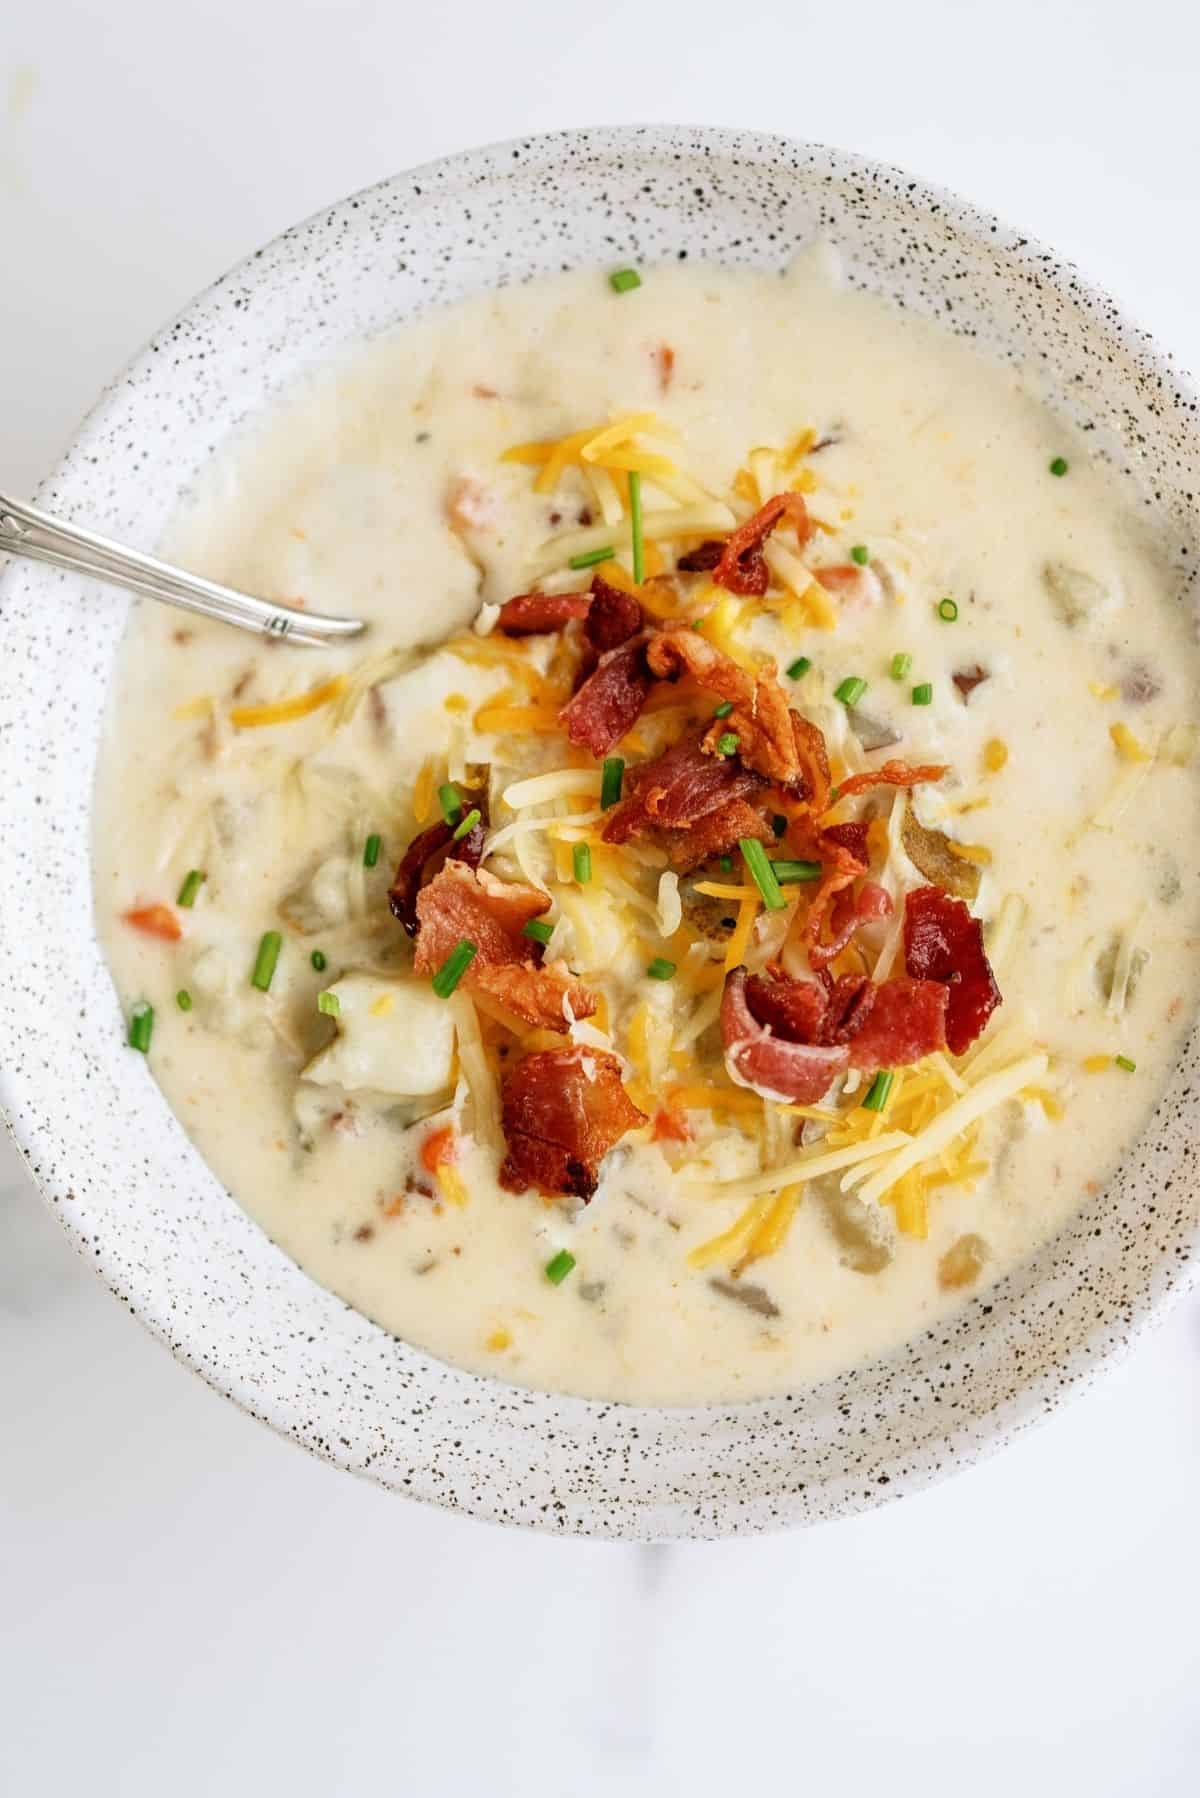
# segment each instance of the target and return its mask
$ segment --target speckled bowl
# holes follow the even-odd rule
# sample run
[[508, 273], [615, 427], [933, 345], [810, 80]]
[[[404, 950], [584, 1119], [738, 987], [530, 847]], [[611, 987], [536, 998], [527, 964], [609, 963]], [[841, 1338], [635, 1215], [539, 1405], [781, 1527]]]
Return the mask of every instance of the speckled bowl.
[[[89, 842], [92, 778], [105, 692], [127, 609], [121, 596], [69, 576], [12, 564], [0, 586], [0, 762], [6, 775], [0, 834], [0, 1087], [18, 1143], [65, 1228], [119, 1297], [187, 1364], [253, 1414], [331, 1460], [404, 1493], [493, 1519], [614, 1538], [700, 1537], [755, 1531], [846, 1514], [917, 1488], [999, 1445], [1079, 1388], [1186, 1284], [1196, 1241], [1200, 1096], [1195, 1043], [1122, 1173], [1033, 1262], [892, 1358], [788, 1398], [727, 1408], [652, 1410], [553, 1398], [455, 1371], [395, 1340], [313, 1283], [241, 1211], [199, 1159], [139, 1057], [127, 1051], [113, 987], [90, 926]], [[1165, 356], [1068, 266], [985, 215], [886, 166], [780, 139], [684, 127], [565, 132], [455, 156], [385, 182], [291, 230], [197, 299], [111, 386], [40, 495], [46, 506], [150, 546], [212, 446], [299, 370], [427, 305], [571, 265], [692, 258], [776, 268], [818, 233], [840, 245], [852, 280], [978, 339], [989, 353], [1039, 366], [1051, 402], [1098, 431], [1188, 556], [1195, 553], [1190, 500], [1200, 484], [1196, 398]]]

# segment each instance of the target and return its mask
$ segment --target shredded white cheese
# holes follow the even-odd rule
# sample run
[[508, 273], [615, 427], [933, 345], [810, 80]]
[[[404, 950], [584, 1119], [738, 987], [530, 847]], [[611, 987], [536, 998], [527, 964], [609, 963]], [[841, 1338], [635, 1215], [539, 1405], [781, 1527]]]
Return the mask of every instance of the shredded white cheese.
[[983, 1080], [936, 1117], [915, 1137], [910, 1139], [877, 1171], [861, 1186], [860, 1195], [865, 1202], [876, 1204], [889, 1189], [911, 1169], [937, 1155], [968, 1127], [1018, 1094], [1022, 1088], [1035, 1082], [1045, 1074], [1048, 1064], [1047, 1055], [1038, 1052]]

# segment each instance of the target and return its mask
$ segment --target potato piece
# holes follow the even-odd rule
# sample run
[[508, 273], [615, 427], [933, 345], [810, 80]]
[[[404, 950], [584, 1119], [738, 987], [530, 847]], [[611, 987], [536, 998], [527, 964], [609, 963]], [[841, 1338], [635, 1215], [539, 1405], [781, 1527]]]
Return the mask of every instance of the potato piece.
[[902, 820], [901, 836], [905, 853], [925, 878], [969, 904], [977, 898], [981, 881], [981, 868], [976, 864], [955, 855], [950, 847], [950, 839], [943, 832], [923, 826], [915, 816], [910, 803]]
[[987, 1242], [976, 1233], [967, 1233], [957, 1239], [943, 1255], [938, 1263], [938, 1282], [944, 1290], [958, 1289], [974, 1283], [978, 1278], [988, 1258], [989, 1252]]
[[387, 979], [367, 973], [347, 973], [329, 989], [338, 999], [337, 1036], [303, 1069], [303, 1078], [319, 1085], [338, 1085], [349, 1091], [368, 1090], [401, 1098], [424, 1097], [445, 1092], [453, 1083], [455, 1032], [452, 1010], [424, 983], [409, 979]]
[[876, 1274], [889, 1264], [894, 1254], [894, 1231], [889, 1217], [879, 1206], [868, 1204], [852, 1193], [843, 1194], [835, 1187], [823, 1194], [823, 1202], [830, 1226], [838, 1245], [842, 1265], [860, 1274]]
[[1071, 629], [1096, 624], [1119, 608], [1121, 600], [1116, 588], [1105, 585], [1089, 574], [1059, 561], [1049, 561], [1043, 566], [1042, 577], [1047, 591], [1062, 621]]

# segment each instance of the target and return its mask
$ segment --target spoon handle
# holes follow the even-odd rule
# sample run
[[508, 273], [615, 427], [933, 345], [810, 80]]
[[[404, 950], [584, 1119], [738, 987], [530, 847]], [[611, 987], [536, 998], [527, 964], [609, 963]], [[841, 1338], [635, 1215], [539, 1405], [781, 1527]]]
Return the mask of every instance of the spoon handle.
[[324, 645], [358, 635], [365, 627], [359, 620], [302, 611], [249, 596], [174, 567], [146, 554], [125, 548], [97, 533], [56, 519], [37, 508], [0, 495], [0, 552], [35, 560], [119, 586], [133, 592], [265, 636], [310, 646]]

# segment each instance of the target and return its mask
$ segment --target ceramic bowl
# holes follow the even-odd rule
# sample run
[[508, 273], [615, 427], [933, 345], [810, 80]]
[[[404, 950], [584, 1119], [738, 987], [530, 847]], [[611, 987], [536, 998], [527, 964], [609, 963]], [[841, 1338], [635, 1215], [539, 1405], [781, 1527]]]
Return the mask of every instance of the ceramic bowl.
[[[326, 1458], [402, 1493], [495, 1520], [605, 1537], [641, 1539], [727, 1535], [845, 1515], [912, 1490], [996, 1447], [1089, 1381], [1187, 1281], [1196, 1241], [1200, 1088], [1194, 1039], [1143, 1140], [1130, 1148], [1120, 1173], [1036, 1259], [895, 1355], [783, 1399], [703, 1409], [643, 1409], [546, 1396], [454, 1370], [394, 1339], [308, 1279], [230, 1198], [193, 1149], [139, 1056], [126, 1050], [118, 1000], [91, 926], [89, 839], [93, 774], [105, 694], [128, 606], [120, 595], [68, 575], [11, 564], [0, 588], [0, 767], [0, 1087], [19, 1146], [66, 1230], [117, 1295], [188, 1365], [247, 1410]], [[767, 137], [686, 127], [573, 130], [450, 157], [334, 205], [258, 252], [189, 307], [111, 386], [39, 497], [50, 508], [150, 547], [215, 444], [301, 370], [427, 306], [566, 266], [693, 259], [776, 269], [819, 233], [841, 247], [849, 279], [979, 340], [983, 351], [1037, 369], [1052, 405], [1092, 428], [1181, 546], [1195, 547], [1190, 498], [1200, 487], [1196, 397], [1161, 352], [1067, 264], [987, 216], [894, 170], [832, 150]]]

